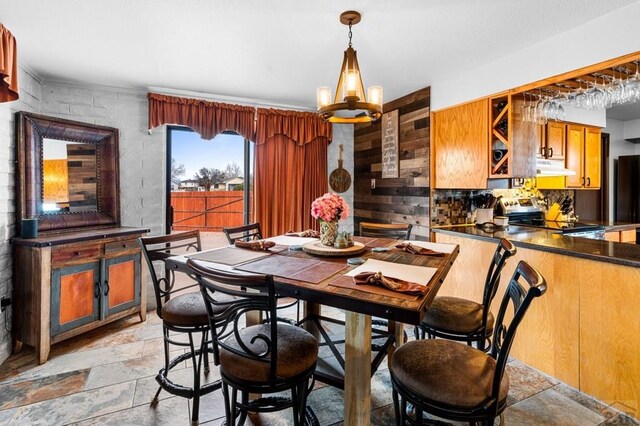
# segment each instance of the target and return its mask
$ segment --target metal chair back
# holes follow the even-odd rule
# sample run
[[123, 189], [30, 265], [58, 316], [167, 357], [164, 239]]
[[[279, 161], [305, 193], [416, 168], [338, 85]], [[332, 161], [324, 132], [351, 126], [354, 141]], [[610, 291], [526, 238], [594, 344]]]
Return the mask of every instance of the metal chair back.
[[[158, 316], [162, 318], [161, 312], [163, 304], [168, 301], [173, 293], [198, 286], [195, 284], [178, 289], [175, 288], [175, 272], [166, 268], [166, 260], [170, 257], [182, 254], [192, 250], [195, 251], [201, 251], [201, 243], [199, 231], [195, 230], [185, 232], [153, 237], [142, 237], [139, 239], [143, 253], [147, 263], [153, 284], [156, 301], [156, 311]], [[164, 271], [164, 275], [160, 277], [155, 267], [161, 266]]]

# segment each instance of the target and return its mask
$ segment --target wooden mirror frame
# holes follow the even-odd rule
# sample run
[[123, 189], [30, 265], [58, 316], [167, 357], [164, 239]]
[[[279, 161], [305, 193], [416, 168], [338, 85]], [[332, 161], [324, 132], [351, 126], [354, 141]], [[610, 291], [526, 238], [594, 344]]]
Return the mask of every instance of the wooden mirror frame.
[[[18, 111], [16, 115], [16, 158], [17, 162], [16, 181], [16, 219], [17, 235], [21, 234], [21, 220], [28, 218], [38, 218], [38, 232], [57, 231], [79, 228], [110, 226], [118, 226], [120, 222], [118, 130], [114, 128], [90, 124]], [[97, 209], [93, 211], [49, 213], [44, 214], [42, 209], [43, 195], [43, 142], [44, 138], [96, 144], [96, 169]]]

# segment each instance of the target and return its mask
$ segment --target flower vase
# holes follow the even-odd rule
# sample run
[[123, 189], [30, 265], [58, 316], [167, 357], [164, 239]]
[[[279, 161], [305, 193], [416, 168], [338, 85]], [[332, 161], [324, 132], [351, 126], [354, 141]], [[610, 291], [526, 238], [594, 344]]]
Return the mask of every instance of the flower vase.
[[331, 221], [329, 222], [321, 220], [320, 223], [320, 242], [325, 245], [329, 246], [333, 246], [335, 242], [338, 232], [338, 221]]

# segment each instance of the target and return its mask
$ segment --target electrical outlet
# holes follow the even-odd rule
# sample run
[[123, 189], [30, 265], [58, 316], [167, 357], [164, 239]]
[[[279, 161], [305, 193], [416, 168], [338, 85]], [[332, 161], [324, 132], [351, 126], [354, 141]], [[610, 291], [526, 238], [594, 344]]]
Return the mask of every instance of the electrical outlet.
[[3, 312], [6, 308], [7, 306], [11, 305], [11, 298], [7, 297], [1, 297], [0, 300], [0, 312]]
[[375, 189], [376, 185], [376, 183], [375, 179], [371, 179], [371, 189]]

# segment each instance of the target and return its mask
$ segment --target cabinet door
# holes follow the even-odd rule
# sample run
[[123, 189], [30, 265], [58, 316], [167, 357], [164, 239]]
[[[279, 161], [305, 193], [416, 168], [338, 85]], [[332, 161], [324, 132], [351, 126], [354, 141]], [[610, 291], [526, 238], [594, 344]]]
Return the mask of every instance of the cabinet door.
[[566, 128], [565, 124], [556, 122], [551, 122], [547, 124], [546, 133], [546, 158], [561, 159], [565, 159], [565, 147], [566, 133], [565, 135]]
[[488, 99], [478, 101], [441, 111], [433, 113], [432, 122], [434, 126], [434, 159], [433, 166], [435, 170], [435, 188], [478, 189], [487, 187], [489, 150], [488, 135]]
[[102, 288], [104, 305], [102, 311], [104, 317], [133, 307], [139, 304], [140, 300], [140, 254], [135, 254], [104, 260], [104, 266]]
[[584, 184], [585, 188], [599, 189], [601, 185], [601, 130], [594, 128], [586, 128], [585, 133], [584, 167], [585, 184]]
[[584, 135], [585, 133], [584, 127], [571, 125], [567, 125], [566, 163], [567, 169], [573, 170], [577, 175], [566, 177], [566, 186], [569, 188], [582, 188], [584, 180], [583, 161]]
[[538, 146], [537, 157], [540, 158], [546, 158], [546, 126], [544, 125], [538, 124], [537, 127], [538, 131], [537, 136], [538, 134]]
[[98, 287], [100, 268], [100, 262], [91, 262], [85, 264], [70, 266], [53, 270], [51, 288], [51, 335], [55, 335], [94, 321], [99, 319]]

